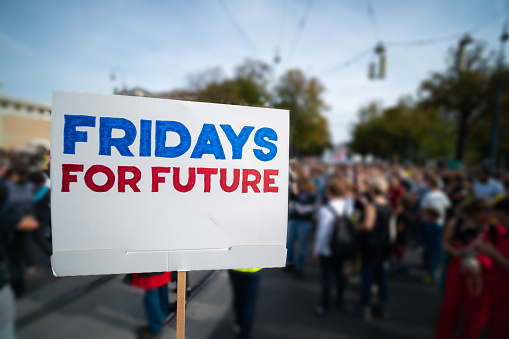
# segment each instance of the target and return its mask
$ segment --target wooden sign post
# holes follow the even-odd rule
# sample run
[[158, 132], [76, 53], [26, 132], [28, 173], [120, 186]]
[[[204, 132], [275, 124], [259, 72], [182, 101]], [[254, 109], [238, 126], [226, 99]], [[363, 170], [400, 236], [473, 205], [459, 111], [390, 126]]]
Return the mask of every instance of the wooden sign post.
[[185, 339], [185, 318], [186, 296], [186, 271], [178, 271], [177, 288], [177, 309], [176, 332], [176, 339]]

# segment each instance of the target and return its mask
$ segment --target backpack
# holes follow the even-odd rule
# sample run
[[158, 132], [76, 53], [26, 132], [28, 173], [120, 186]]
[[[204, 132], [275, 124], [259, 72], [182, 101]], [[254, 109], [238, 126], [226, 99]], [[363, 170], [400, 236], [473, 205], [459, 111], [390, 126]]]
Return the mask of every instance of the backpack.
[[332, 252], [333, 257], [345, 259], [352, 257], [355, 253], [357, 242], [357, 234], [355, 230], [355, 226], [346, 213], [346, 204], [343, 215], [338, 215], [336, 211], [328, 204], [327, 207], [334, 217], [334, 222], [332, 235], [330, 243], [330, 247]]

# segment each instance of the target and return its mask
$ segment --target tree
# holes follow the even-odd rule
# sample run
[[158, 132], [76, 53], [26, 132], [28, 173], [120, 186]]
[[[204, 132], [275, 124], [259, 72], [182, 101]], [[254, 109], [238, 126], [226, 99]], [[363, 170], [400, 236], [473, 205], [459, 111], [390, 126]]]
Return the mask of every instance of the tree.
[[276, 87], [276, 94], [275, 107], [290, 110], [290, 150], [291, 154], [300, 156], [304, 155], [321, 154], [325, 148], [330, 147], [330, 134], [328, 128], [328, 122], [323, 113], [328, 108], [322, 97], [325, 87], [314, 77], [308, 79], [301, 70], [293, 69], [284, 73], [280, 79]]
[[220, 69], [215, 68], [191, 77], [191, 91], [196, 92], [196, 101], [239, 105], [260, 106], [266, 106], [269, 100], [269, 94], [267, 89], [267, 85], [269, 81], [270, 67], [266, 64], [262, 62], [250, 60], [246, 60], [242, 65], [238, 66], [235, 70], [233, 78], [229, 79], [225, 77]]
[[359, 122], [353, 126], [350, 147], [354, 152], [365, 154], [372, 154], [380, 157], [391, 158], [395, 156], [415, 160], [431, 157], [445, 157], [450, 155], [452, 151], [452, 132], [450, 126], [436, 110], [424, 107], [407, 97], [400, 100], [394, 107], [383, 108], [377, 103], [373, 102], [359, 110]]
[[494, 62], [493, 53], [488, 53], [482, 43], [476, 42], [470, 52], [466, 70], [462, 71], [458, 68], [456, 63], [458, 50], [454, 49], [449, 50], [448, 67], [444, 73], [434, 73], [421, 83], [420, 90], [423, 105], [437, 109], [447, 119], [455, 123], [456, 142], [455, 151], [455, 159], [464, 160], [466, 143], [469, 136], [481, 119], [486, 118], [488, 105], [486, 100], [493, 89], [489, 84], [494, 74]]

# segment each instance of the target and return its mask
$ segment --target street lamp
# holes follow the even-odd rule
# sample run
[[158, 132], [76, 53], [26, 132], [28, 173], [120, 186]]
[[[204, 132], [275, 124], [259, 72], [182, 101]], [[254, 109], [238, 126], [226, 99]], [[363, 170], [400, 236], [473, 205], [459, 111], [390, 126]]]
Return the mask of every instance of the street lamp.
[[473, 40], [468, 33], [459, 41], [459, 44], [456, 63], [459, 71], [464, 72], [468, 70], [468, 64], [469, 58], [468, 51], [466, 48], [467, 45], [473, 42]]
[[375, 47], [374, 52], [378, 57], [378, 74], [376, 74], [376, 66], [374, 62], [371, 62], [368, 67], [368, 78], [371, 80], [380, 79], [384, 79], [386, 75], [387, 64], [386, 49], [384, 45], [380, 41]]

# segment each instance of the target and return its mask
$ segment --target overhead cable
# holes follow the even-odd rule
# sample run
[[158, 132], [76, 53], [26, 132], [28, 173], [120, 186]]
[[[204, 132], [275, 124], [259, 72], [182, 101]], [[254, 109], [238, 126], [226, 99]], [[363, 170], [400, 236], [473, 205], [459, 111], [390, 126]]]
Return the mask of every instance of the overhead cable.
[[343, 69], [345, 69], [349, 67], [362, 59], [372, 53], [372, 49], [371, 47], [362, 51], [351, 58], [331, 68], [327, 71], [323, 73], [324, 78], [325, 77]]
[[234, 26], [237, 30], [239, 34], [252, 51], [257, 55], [259, 55], [258, 51], [257, 50], [251, 40], [237, 20], [236, 21], [235, 17], [224, 2], [222, 1], [224, 0], [218, 0], [221, 6], [231, 21]]
[[293, 54], [299, 40], [306, 25], [307, 19], [312, 6], [313, 0], [309, 0], [302, 17], [300, 21], [294, 38], [287, 57], [286, 60], [290, 60]]

